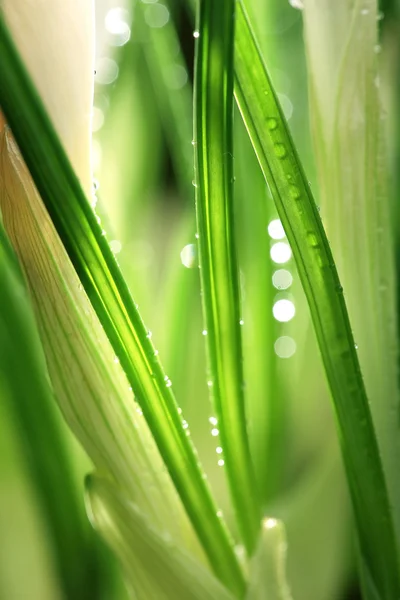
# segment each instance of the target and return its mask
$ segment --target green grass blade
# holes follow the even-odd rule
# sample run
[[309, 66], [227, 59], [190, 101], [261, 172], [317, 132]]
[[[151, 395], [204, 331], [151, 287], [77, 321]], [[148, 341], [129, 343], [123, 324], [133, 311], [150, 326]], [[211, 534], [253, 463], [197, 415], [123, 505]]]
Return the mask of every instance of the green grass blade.
[[41, 510], [46, 517], [46, 524], [52, 544], [52, 549], [65, 598], [76, 599], [97, 598], [101, 596], [99, 585], [102, 579], [98, 570], [95, 541], [90, 530], [85, 524], [83, 504], [79, 505], [78, 492], [74, 483], [61, 428], [55, 413], [56, 407], [46, 373], [46, 367], [31, 308], [18, 265], [1, 225], [0, 228], [0, 380], [8, 392], [2, 398], [5, 402], [20, 434], [25, 460], [28, 464], [32, 483], [38, 497]]
[[153, 598], [164, 600], [173, 598], [190, 600], [233, 600], [233, 596], [221, 584], [204, 565], [196, 561], [174, 542], [158, 532], [138, 507], [127, 499], [114, 484], [96, 475], [90, 475], [86, 481], [88, 512], [94, 525], [120, 558], [135, 593], [135, 598], [146, 600]]
[[199, 4], [198, 35], [196, 54], [195, 101], [196, 201], [200, 271], [203, 295], [203, 308], [210, 372], [210, 386], [218, 421], [216, 426], [224, 453], [225, 467], [238, 524], [243, 541], [249, 553], [253, 552], [259, 531], [260, 509], [257, 503], [257, 494], [246, 428], [246, 421], [244, 404], [239, 289], [233, 219], [233, 130], [233, 46], [235, 1], [225, 0], [217, 3], [212, 0], [204, 0]]
[[397, 597], [400, 593], [397, 552], [386, 487], [369, 408], [343, 295], [330, 248], [308, 183], [300, 163], [287, 126], [243, 9], [239, 2], [237, 11], [236, 32], [235, 92], [237, 101], [266, 180], [270, 188], [294, 255], [302, 284], [307, 297], [336, 412], [342, 448], [361, 546], [372, 577], [384, 598]]
[[175, 485], [213, 568], [220, 579], [236, 590], [242, 590], [244, 585], [241, 571], [222, 520], [219, 516], [198, 462], [196, 454], [184, 428], [170, 385], [155, 354], [153, 346], [117, 264], [92, 210], [84, 195], [54, 130], [17, 54], [3, 19], [0, 24], [1, 77], [0, 102], [44, 202], [73, 264], [128, 378]]

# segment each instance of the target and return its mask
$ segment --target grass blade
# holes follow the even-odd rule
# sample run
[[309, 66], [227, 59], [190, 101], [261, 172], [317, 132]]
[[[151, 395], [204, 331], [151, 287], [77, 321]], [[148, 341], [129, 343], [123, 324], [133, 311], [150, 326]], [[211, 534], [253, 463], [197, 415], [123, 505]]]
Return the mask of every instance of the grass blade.
[[[305, 40], [309, 65], [309, 77], [312, 127], [319, 170], [319, 184], [323, 214], [341, 280], [346, 291], [346, 301], [355, 337], [386, 477], [398, 537], [400, 541], [400, 481], [398, 475], [400, 456], [400, 429], [398, 417], [400, 398], [398, 375], [399, 350], [396, 308], [396, 280], [394, 264], [392, 220], [388, 184], [389, 163], [387, 155], [381, 100], [381, 81], [378, 60], [378, 8], [376, 0], [354, 0], [344, 5], [323, 1], [314, 6], [306, 2], [304, 10]], [[332, 60], [327, 78], [327, 56]]]
[[238, 3], [236, 30], [235, 92], [237, 101], [266, 180], [270, 188], [295, 258], [300, 278], [307, 297], [336, 412], [342, 449], [352, 498], [360, 543], [372, 577], [383, 598], [397, 597], [400, 593], [397, 551], [385, 482], [368, 404], [342, 291], [330, 248], [306, 178], [300, 163], [287, 126], [245, 14], [242, 4]]
[[0, 226], [0, 379], [8, 392], [2, 396], [19, 430], [24, 450], [24, 458], [28, 463], [32, 482], [43, 512], [46, 516], [46, 522], [65, 598], [85, 600], [89, 594], [93, 599], [101, 595], [99, 584], [101, 579], [96, 562], [96, 545], [89, 528], [85, 527], [85, 518], [83, 507], [79, 503], [67, 454], [67, 448], [63, 445], [62, 431], [56, 417], [52, 391], [47, 380], [45, 363], [28, 298], [17, 262], [2, 227]]
[[84, 287], [128, 378], [175, 485], [213, 568], [222, 581], [236, 590], [242, 590], [244, 586], [243, 577], [223, 522], [217, 514], [217, 510], [205, 481], [193, 447], [185, 431], [168, 379], [164, 373], [127, 286], [93, 212], [82, 191], [63, 149], [18, 56], [3, 19], [0, 22], [1, 75], [0, 102], [48, 211]]
[[260, 513], [246, 428], [246, 420], [244, 403], [239, 288], [233, 220], [233, 130], [233, 68], [234, 0], [224, 0], [217, 3], [212, 0], [204, 0], [199, 3], [198, 35], [196, 54], [195, 101], [196, 204], [200, 271], [203, 294], [203, 307], [210, 373], [210, 386], [218, 420], [218, 428], [225, 459], [225, 467], [241, 536], [249, 553], [253, 551], [259, 531]]
[[[94, 525], [120, 557], [135, 592], [135, 597], [147, 600], [154, 598], [167, 600], [171, 598], [181, 598], [187, 600], [230, 600], [234, 598], [202, 564], [197, 562], [181, 548], [169, 539], [159, 534], [138, 507], [132, 503], [110, 482], [96, 475], [91, 475], [86, 481], [88, 510]], [[158, 577], [153, 577], [156, 571]]]
[[263, 527], [261, 536], [256, 553], [250, 563], [249, 589], [246, 596], [246, 600], [263, 600], [267, 598], [270, 600], [292, 600], [292, 596], [287, 583], [286, 578], [285, 569], [287, 544], [284, 526], [282, 522], [272, 518], [268, 518], [263, 521]]

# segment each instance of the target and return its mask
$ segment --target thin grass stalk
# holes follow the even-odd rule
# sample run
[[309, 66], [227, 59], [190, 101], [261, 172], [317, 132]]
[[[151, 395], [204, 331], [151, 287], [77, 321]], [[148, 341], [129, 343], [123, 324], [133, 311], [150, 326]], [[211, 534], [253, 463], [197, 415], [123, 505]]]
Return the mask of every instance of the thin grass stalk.
[[233, 63], [235, 1], [223, 0], [217, 3], [212, 0], [202, 0], [199, 4], [198, 21], [198, 35], [196, 51], [194, 104], [195, 118], [196, 208], [197, 217], [199, 260], [205, 327], [203, 334], [206, 338], [209, 364], [209, 385], [218, 421], [215, 432], [219, 436], [224, 453], [225, 467], [241, 536], [250, 555], [254, 549], [259, 531], [260, 513], [247, 432], [243, 387], [241, 322], [238, 273], [234, 235], [233, 206]]

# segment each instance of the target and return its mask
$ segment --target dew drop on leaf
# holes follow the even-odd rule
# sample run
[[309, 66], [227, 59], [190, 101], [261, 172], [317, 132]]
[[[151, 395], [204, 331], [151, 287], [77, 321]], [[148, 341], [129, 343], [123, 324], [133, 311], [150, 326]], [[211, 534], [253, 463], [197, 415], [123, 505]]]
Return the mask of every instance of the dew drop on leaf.
[[272, 131], [276, 130], [278, 126], [277, 120], [274, 118], [270, 118], [268, 119], [267, 120], [267, 125], [269, 130]]
[[286, 157], [287, 153], [286, 149], [284, 145], [280, 143], [276, 143], [274, 146], [274, 150], [275, 154], [278, 158], [282, 158], [282, 159]]

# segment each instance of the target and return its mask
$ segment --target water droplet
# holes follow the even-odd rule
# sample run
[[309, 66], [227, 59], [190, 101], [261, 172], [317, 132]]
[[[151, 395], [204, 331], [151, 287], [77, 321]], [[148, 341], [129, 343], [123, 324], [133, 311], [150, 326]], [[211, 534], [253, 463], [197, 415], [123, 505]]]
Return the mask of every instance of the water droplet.
[[137, 407], [136, 410], [137, 413], [142, 416], [143, 414], [143, 413], [140, 407]]
[[286, 359], [294, 355], [296, 351], [296, 343], [291, 337], [287, 336], [283, 336], [278, 338], [275, 342], [274, 347], [275, 352], [278, 357]]
[[166, 387], [168, 387], [168, 388], [172, 386], [172, 384], [171, 380], [168, 380], [166, 383]]
[[118, 364], [120, 362], [118, 357], [116, 355], [114, 358], [114, 363]]
[[196, 232], [195, 234], [195, 238], [198, 239], [199, 239], [200, 235], [199, 237], [199, 233]]
[[213, 386], [213, 384], [212, 380], [208, 380], [207, 382], [207, 386], [210, 388], [214, 387]]
[[210, 416], [209, 421], [212, 425], [217, 425], [218, 421], [216, 417], [211, 417]]
[[222, 518], [223, 516], [223, 512], [220, 510], [219, 509], [216, 513], [216, 515], [218, 518]]
[[234, 551], [236, 556], [239, 560], [240, 562], [244, 564], [244, 561], [245, 563], [247, 557], [245, 547], [241, 544], [236, 544], [234, 547]]
[[263, 520], [263, 527], [267, 529], [271, 529], [277, 526], [277, 520], [273, 518], [268, 518]]
[[224, 466], [225, 462], [224, 459], [219, 459], [217, 463], [220, 467]]
[[131, 391], [133, 390], [132, 386], [129, 386], [128, 390], [129, 388], [129, 391]]
[[200, 33], [198, 31], [194, 31], [193, 33], [193, 37], [195, 38], [199, 38], [200, 37]]
[[286, 94], [278, 93], [278, 98], [286, 119], [288, 121], [290, 120], [293, 114], [293, 105], [291, 101], [287, 95]]
[[275, 319], [280, 322], [287, 322], [291, 320], [295, 315], [295, 308], [294, 304], [291, 300], [285, 299], [277, 300], [273, 306], [273, 314]]
[[244, 320], [242, 319], [240, 319], [239, 323], [241, 326], [244, 325]]
[[289, 0], [289, 4], [294, 8], [299, 10], [303, 10], [304, 7], [303, 0]]
[[109, 242], [109, 244], [110, 248], [113, 253], [113, 254], [117, 254], [121, 252], [122, 246], [121, 242], [118, 240], [113, 240]]
[[182, 422], [182, 426], [184, 429], [188, 429], [188, 424], [186, 420], [183, 420]]
[[374, 52], [375, 54], [379, 54], [380, 53], [382, 48], [381, 47], [379, 44], [376, 44], [374, 47]]
[[78, 287], [79, 291], [83, 291], [83, 287], [82, 284], [78, 284], [80, 285]]
[[280, 269], [275, 271], [272, 277], [272, 282], [275, 288], [281, 290], [289, 288], [293, 282], [293, 278], [291, 274], [288, 270], [284, 269]]
[[299, 189], [297, 186], [293, 185], [292, 184], [289, 188], [289, 193], [291, 197], [292, 198], [296, 200], [300, 198], [301, 194]]
[[317, 249], [319, 246], [318, 238], [317, 238], [316, 234], [312, 231], [308, 232], [307, 233], [307, 240], [309, 244], [312, 248]]
[[211, 435], [214, 437], [218, 436], [219, 434], [219, 430], [217, 428], [213, 428], [211, 431]]
[[273, 244], [270, 250], [270, 254], [272, 259], [275, 263], [281, 264], [286, 262], [291, 259], [292, 254], [290, 246], [284, 242], [278, 242]]
[[161, 28], [165, 26], [168, 22], [170, 18], [170, 13], [166, 6], [158, 3], [155, 3], [148, 6], [145, 11], [145, 20], [147, 24], [151, 27], [156, 28]]
[[355, 342], [354, 347], [357, 351], [358, 347], [358, 346]]
[[196, 146], [197, 142], [194, 140], [192, 140], [191, 144], [193, 145], [191, 146]]
[[267, 126], [270, 131], [273, 131], [277, 129], [278, 125], [278, 123], [276, 119], [274, 118], [268, 118], [267, 121]]
[[196, 265], [197, 253], [197, 249], [195, 244], [187, 244], [182, 250], [180, 254], [181, 261], [183, 265], [187, 268], [194, 268]]
[[208, 332], [205, 328], [202, 332], [203, 337], [204, 336], [207, 336], [208, 334]]
[[222, 447], [218, 446], [216, 449], [216, 453], [218, 454], [222, 454], [223, 450]]
[[281, 143], [278, 143], [274, 144], [274, 150], [275, 154], [277, 157], [282, 159], [286, 157], [287, 154], [285, 146]]
[[158, 356], [159, 352], [160, 351], [156, 350], [154, 352], [154, 356]]
[[365, 16], [369, 14], [369, 9], [365, 8], [363, 9], [361, 9], [361, 15]]
[[197, 185], [195, 180], [192, 180], [192, 186], [196, 188], [197, 188]]
[[277, 240], [282, 239], [285, 237], [285, 233], [281, 222], [280, 219], [274, 219], [269, 223], [268, 228], [268, 232], [271, 238]]
[[96, 67], [95, 82], [102, 85], [108, 85], [114, 82], [117, 78], [119, 73], [119, 69], [118, 65], [115, 60], [108, 57], [98, 58], [98, 60], [96, 63]]

